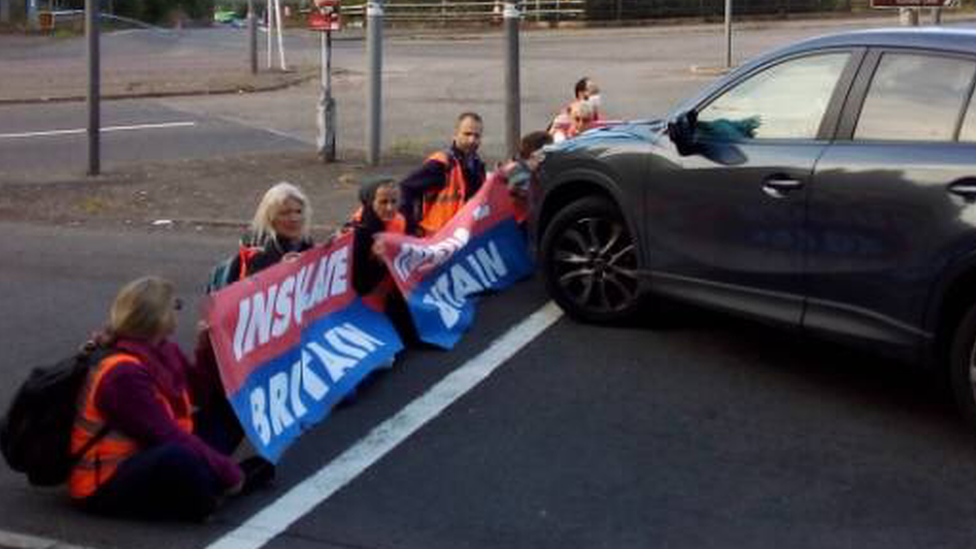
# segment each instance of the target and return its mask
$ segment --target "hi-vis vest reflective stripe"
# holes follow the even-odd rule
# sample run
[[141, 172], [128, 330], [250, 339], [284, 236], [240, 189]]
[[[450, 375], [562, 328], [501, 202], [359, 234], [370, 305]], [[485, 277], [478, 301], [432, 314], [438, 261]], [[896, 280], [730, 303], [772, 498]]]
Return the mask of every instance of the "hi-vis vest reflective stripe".
[[446, 152], [440, 151], [429, 156], [427, 161], [436, 161], [448, 166], [447, 181], [443, 189], [425, 194], [423, 198], [422, 218], [419, 223], [425, 235], [431, 235], [448, 223], [463, 206], [467, 189], [467, 183], [465, 179], [463, 169], [460, 162], [451, 160]]
[[[69, 481], [69, 493], [75, 499], [85, 498], [93, 494], [112, 477], [121, 463], [140, 450], [137, 442], [115, 430], [110, 430], [83, 455], [72, 471]], [[71, 440], [71, 452], [77, 452], [93, 437], [100, 431], [106, 421], [95, 405], [95, 395], [104, 375], [120, 365], [139, 363], [138, 357], [126, 354], [117, 354], [104, 358], [90, 373], [82, 392], [81, 409], [74, 425]], [[167, 398], [157, 390], [156, 396], [169, 414], [177, 423], [180, 429], [186, 432], [192, 432], [193, 426], [189, 396], [184, 389], [183, 395], [185, 415], [177, 417]]]

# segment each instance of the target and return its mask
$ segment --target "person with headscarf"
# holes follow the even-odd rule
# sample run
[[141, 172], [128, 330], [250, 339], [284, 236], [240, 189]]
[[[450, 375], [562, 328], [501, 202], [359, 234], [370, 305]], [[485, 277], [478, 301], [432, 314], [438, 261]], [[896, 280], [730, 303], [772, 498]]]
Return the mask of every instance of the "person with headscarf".
[[384, 262], [382, 245], [375, 236], [384, 232], [406, 234], [406, 220], [399, 210], [400, 191], [396, 180], [389, 176], [379, 176], [363, 182], [359, 194], [360, 205], [343, 229], [353, 232], [353, 288], [369, 308], [386, 313], [394, 323], [401, 335], [408, 339], [414, 338], [415, 333], [405, 302]]

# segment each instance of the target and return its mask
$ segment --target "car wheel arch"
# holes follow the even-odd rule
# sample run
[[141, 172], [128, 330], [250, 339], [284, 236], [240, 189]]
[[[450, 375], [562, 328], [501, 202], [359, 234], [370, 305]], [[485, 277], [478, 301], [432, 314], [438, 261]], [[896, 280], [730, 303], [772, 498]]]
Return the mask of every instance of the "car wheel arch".
[[[590, 196], [597, 196], [604, 197], [612, 203], [620, 214], [634, 238], [639, 243], [643, 233], [636, 224], [636, 220], [620, 205], [624, 203], [623, 194], [611, 180], [601, 174], [591, 172], [583, 174], [578, 173], [568, 177], [564, 177], [548, 190], [542, 202], [537, 224], [538, 228], [536, 246], [541, 245], [541, 240], [548, 226], [560, 211], [577, 201]], [[643, 254], [644, 246], [638, 244], [638, 260], [641, 265], [645, 265]]]
[[952, 263], [940, 281], [936, 283], [930, 295], [925, 322], [926, 331], [933, 335], [930, 348], [923, 358], [923, 364], [935, 368], [945, 365], [949, 347], [956, 329], [969, 308], [976, 302], [976, 250]]

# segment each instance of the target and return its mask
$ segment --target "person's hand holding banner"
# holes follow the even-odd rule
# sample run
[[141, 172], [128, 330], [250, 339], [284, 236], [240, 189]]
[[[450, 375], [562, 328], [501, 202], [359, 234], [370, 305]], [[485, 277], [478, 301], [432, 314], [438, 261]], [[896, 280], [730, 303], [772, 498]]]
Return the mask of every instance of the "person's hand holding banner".
[[319, 421], [372, 370], [391, 361], [402, 346], [399, 336], [387, 317], [364, 306], [352, 289], [351, 234], [334, 240], [329, 246], [313, 248], [291, 261], [285, 261], [229, 286], [213, 295], [207, 319], [225, 391], [250, 440], [261, 455], [274, 462], [300, 433]]
[[500, 290], [531, 273], [532, 269], [524, 235], [515, 221], [511, 198], [503, 179], [493, 172], [478, 192], [445, 227], [432, 236], [422, 239], [391, 233], [383, 233], [377, 236], [383, 243], [383, 258], [405, 298], [421, 340], [445, 348], [452, 348], [473, 320], [475, 295]]

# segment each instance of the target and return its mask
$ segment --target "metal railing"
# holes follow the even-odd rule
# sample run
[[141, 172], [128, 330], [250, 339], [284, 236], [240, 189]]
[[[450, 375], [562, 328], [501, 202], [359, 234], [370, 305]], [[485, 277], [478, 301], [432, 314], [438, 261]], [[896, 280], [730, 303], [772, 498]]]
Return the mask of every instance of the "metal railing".
[[[388, 0], [383, 5], [385, 20], [392, 22], [490, 22], [501, 23], [505, 1], [500, 0], [440, 0], [404, 2], [392, 2]], [[585, 14], [585, 0], [521, 0], [518, 5], [524, 19], [553, 21], [577, 19]], [[365, 4], [353, 5], [344, 4], [342, 10], [343, 17], [361, 20], [364, 16]]]

